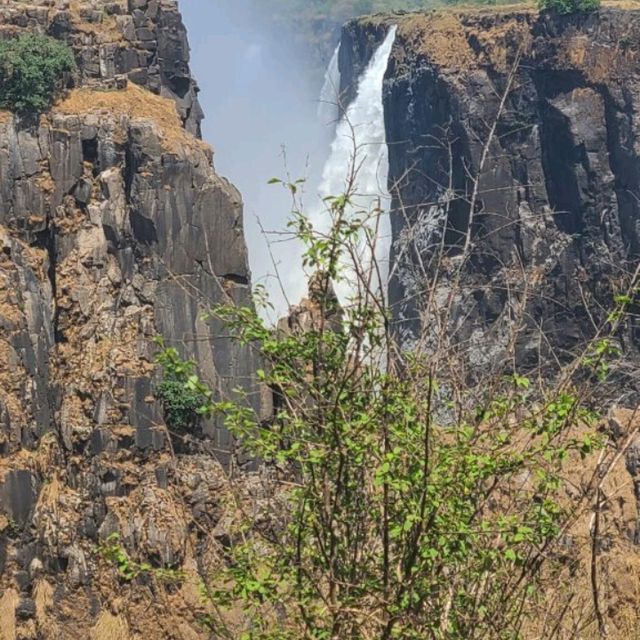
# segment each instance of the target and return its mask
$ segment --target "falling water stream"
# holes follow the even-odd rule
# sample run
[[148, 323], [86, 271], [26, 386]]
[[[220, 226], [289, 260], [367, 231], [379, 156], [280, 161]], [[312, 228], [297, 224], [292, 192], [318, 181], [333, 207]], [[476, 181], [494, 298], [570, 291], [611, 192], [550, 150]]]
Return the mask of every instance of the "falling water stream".
[[[307, 274], [301, 266], [301, 243], [291, 240], [286, 226], [290, 215], [290, 195], [278, 185], [267, 185], [271, 177], [306, 178], [303, 207], [318, 229], [327, 228], [329, 218], [322, 196], [342, 195], [351, 165], [358, 166], [356, 208], [368, 211], [388, 205], [387, 182], [388, 164], [382, 100], [382, 85], [395, 35], [393, 27], [359, 79], [356, 95], [351, 104], [338, 106], [341, 81], [339, 65], [340, 47], [336, 48], [326, 72], [321, 97], [306, 81], [308, 69], [302, 56], [294, 56], [280, 35], [264, 31], [262, 21], [256, 20], [250, 0], [190, 0], [181, 6], [191, 37], [193, 67], [202, 88], [203, 107], [208, 116], [204, 123], [204, 132], [216, 150], [216, 170], [238, 186], [245, 202], [244, 232], [248, 248], [253, 285], [264, 285], [274, 310], [264, 309], [264, 316], [272, 323], [287, 313], [289, 304], [296, 304], [307, 292]], [[389, 251], [388, 216], [382, 216], [377, 255], [386, 265]], [[342, 286], [337, 290], [343, 303], [354, 294], [353, 288]]]
[[[381, 218], [377, 222], [376, 258], [382, 272], [383, 284], [386, 284], [391, 236], [390, 223], [388, 213], [390, 198], [387, 185], [389, 166], [385, 129], [383, 99], [383, 82], [396, 34], [397, 26], [393, 26], [373, 56], [368, 66], [359, 80], [356, 96], [338, 123], [328, 159], [325, 163], [318, 191], [321, 198], [345, 194], [351, 173], [355, 170], [355, 184], [352, 206], [353, 212], [363, 212], [373, 214], [378, 211]], [[332, 91], [336, 97], [335, 83], [340, 83], [337, 68], [338, 49], [327, 73], [321, 103], [321, 114], [326, 116], [327, 112], [322, 105], [328, 103], [327, 97]], [[347, 266], [344, 280], [336, 286], [336, 292], [342, 304], [347, 304], [357, 295], [357, 288]], [[310, 215], [315, 228], [324, 231], [329, 227], [330, 219], [325, 207], [320, 207]]]
[[318, 119], [322, 125], [331, 126], [336, 124], [340, 116], [340, 90], [341, 76], [339, 66], [339, 62], [340, 44], [339, 43], [334, 52], [324, 77], [324, 83], [320, 94], [320, 98], [318, 108]]

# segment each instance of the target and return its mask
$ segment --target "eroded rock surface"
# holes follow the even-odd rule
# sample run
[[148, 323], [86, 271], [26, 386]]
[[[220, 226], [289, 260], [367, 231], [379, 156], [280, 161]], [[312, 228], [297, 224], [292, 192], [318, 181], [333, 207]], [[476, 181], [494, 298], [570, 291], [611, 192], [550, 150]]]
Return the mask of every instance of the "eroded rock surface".
[[[234, 444], [221, 424], [206, 422], [187, 448], [164, 425], [160, 404], [154, 396], [156, 335], [197, 362], [200, 373], [222, 397], [240, 385], [259, 410], [261, 398], [254, 376], [257, 366], [253, 354], [230, 341], [215, 321], [203, 319], [203, 313], [219, 302], [250, 304], [250, 281], [242, 223], [242, 201], [236, 189], [213, 171], [211, 149], [199, 139], [200, 110], [188, 64], [188, 44], [176, 3], [169, 0], [130, 0], [126, 2], [5, 2], [0, 5], [0, 37], [12, 37], [23, 30], [42, 31], [66, 41], [73, 49], [80, 69], [72, 90], [37, 122], [2, 111], [0, 122], [0, 637], [110, 640], [130, 638], [207, 638], [199, 619], [206, 613], [197, 589], [197, 575], [220, 555], [214, 551], [225, 494], [224, 475], [216, 455], [225, 463], [234, 453]], [[133, 561], [188, 571], [190, 577], [155, 593], [153, 584], [132, 586], [119, 579], [115, 567], [102, 559], [97, 549], [115, 532]]]
[[[519, 371], [567, 361], [595, 335], [640, 262], [640, 165], [638, 109], [640, 98], [640, 11], [605, 8], [597, 12], [560, 17], [531, 11], [444, 12], [363, 19], [345, 27], [342, 62], [360, 69], [380, 40], [381, 26], [398, 23], [397, 38], [385, 82], [384, 101], [390, 160], [389, 186], [393, 194], [393, 276], [390, 291], [398, 333], [408, 348], [416, 340], [429, 340], [431, 322], [425, 316], [450, 306], [449, 333], [466, 353], [469, 368], [502, 367], [505, 359], [513, 359]], [[629, 354], [637, 354], [640, 332], [637, 317], [619, 335], [620, 346]], [[343, 82], [348, 90], [352, 74], [344, 68]], [[434, 300], [436, 306], [426, 313], [423, 301]], [[460, 287], [449, 297], [460, 271]], [[463, 251], [470, 226], [469, 245]]]

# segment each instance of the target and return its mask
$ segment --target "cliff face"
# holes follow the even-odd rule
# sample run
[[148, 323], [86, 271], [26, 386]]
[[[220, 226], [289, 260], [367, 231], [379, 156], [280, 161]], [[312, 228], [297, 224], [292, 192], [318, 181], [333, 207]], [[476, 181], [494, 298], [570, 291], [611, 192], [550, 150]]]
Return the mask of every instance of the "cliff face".
[[[385, 111], [391, 170], [389, 184], [393, 194], [394, 276], [390, 291], [399, 333], [408, 345], [430, 333], [421, 320], [421, 300], [446, 300], [451, 286], [461, 269], [461, 289], [454, 294], [449, 330], [459, 344], [471, 345], [471, 364], [483, 368], [515, 356], [518, 369], [531, 369], [552, 361], [562, 362], [594, 335], [637, 265], [640, 252], [640, 163], [638, 105], [640, 98], [640, 10], [603, 9], [599, 12], [560, 17], [525, 11], [417, 14], [365, 20], [348, 25], [343, 40], [360, 66], [383, 25], [398, 22], [398, 37], [385, 84]], [[635, 321], [621, 337], [623, 348], [633, 354], [640, 343], [640, 326]], [[463, 251], [469, 225], [471, 229], [467, 251]]]
[[237, 190], [213, 171], [211, 150], [198, 139], [201, 114], [188, 64], [188, 43], [174, 0], [130, 0], [109, 2], [10, 2], [0, 5], [0, 38], [29, 30], [44, 32], [66, 41], [73, 49], [80, 69], [75, 88], [37, 123], [22, 121], [10, 113], [0, 112], [0, 638], [21, 638], [55, 638], [202, 637], [198, 619], [201, 601], [193, 584], [160, 593], [138, 591], [123, 593], [112, 568], [99, 559], [98, 545], [116, 531], [132, 557], [166, 567], [188, 567], [192, 575], [206, 568], [220, 511], [222, 474], [213, 454], [234, 449], [223, 427], [211, 422], [186, 445], [178, 435], [169, 436], [154, 391], [154, 335], [196, 360], [203, 376], [223, 395], [242, 385], [258, 408], [260, 401], [253, 355], [229, 341], [215, 322], [202, 320], [202, 313], [218, 302], [250, 302], [249, 274], [242, 225], [242, 204]]
[[[392, 276], [388, 290], [398, 337], [408, 350], [417, 341], [429, 345], [436, 332], [446, 336], [447, 357], [459, 364], [461, 379], [491, 379], [492, 368], [501, 376], [511, 366], [519, 372], [550, 375], [577, 354], [610, 319], [609, 315], [640, 266], [640, 10], [603, 9], [597, 12], [560, 17], [525, 11], [502, 13], [496, 10], [377, 16], [352, 22], [343, 29], [341, 58], [342, 88], [351, 98], [357, 79], [392, 23], [399, 27], [384, 85], [385, 120], [390, 163], [389, 188], [392, 194]], [[626, 451], [627, 469], [618, 476], [619, 509], [606, 507], [609, 547], [598, 556], [608, 572], [604, 589], [613, 619], [628, 605], [637, 608], [637, 592], [624, 578], [637, 560], [640, 537], [640, 484], [637, 461], [639, 438], [633, 428], [628, 439], [615, 437], [622, 457]], [[640, 318], [636, 304], [615, 337], [623, 356], [614, 365], [619, 375], [608, 391], [607, 402], [637, 406]], [[571, 588], [578, 594], [581, 588], [578, 580]], [[590, 543], [580, 542], [578, 554]]]

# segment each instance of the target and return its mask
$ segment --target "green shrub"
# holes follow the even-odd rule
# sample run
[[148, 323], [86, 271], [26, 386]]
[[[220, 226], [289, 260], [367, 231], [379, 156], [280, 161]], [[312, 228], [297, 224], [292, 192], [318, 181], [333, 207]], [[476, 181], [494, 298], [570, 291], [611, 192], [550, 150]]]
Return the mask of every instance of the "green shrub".
[[565, 15], [578, 12], [592, 11], [598, 9], [601, 4], [601, 0], [538, 0], [538, 3], [541, 10], [545, 10], [549, 9], [554, 10], [561, 15]]
[[[162, 347], [157, 359], [165, 376], [182, 380], [181, 394], [187, 390], [204, 400], [196, 415], [224, 416], [226, 427], [251, 457], [270, 471], [259, 477], [268, 505], [256, 526], [257, 505], [247, 498], [241, 476], [229, 475], [229, 546], [225, 550], [225, 564], [203, 579], [201, 594], [214, 608], [206, 623], [221, 638], [239, 637], [226, 632], [232, 611], [235, 625], [239, 611], [250, 632], [241, 636], [244, 640], [335, 640], [374, 638], [382, 640], [514, 640], [522, 637], [548, 587], [568, 568], [561, 549], [578, 510], [591, 509], [589, 500], [567, 502], [566, 474], [571, 466], [595, 463], [595, 452], [605, 444], [594, 428], [600, 417], [590, 407], [595, 386], [577, 387], [571, 376], [547, 382], [512, 373], [508, 366], [499, 373], [490, 370], [477, 390], [459, 380], [460, 363], [448, 347], [438, 353], [426, 341], [405, 352], [396, 351], [381, 279], [375, 287], [376, 262], [360, 258], [368, 223], [351, 206], [353, 191], [327, 199], [330, 231], [316, 231], [300, 208], [295, 209], [291, 226], [305, 247], [304, 264], [317, 275], [310, 290], [315, 317], [303, 331], [270, 326], [252, 306], [221, 305], [211, 312], [242, 345], [252, 347], [266, 365], [256, 376], [278, 393], [277, 409], [268, 424], [248, 405], [246, 395], [236, 389], [221, 399], [195, 372], [194, 362], [181, 360], [175, 349]], [[594, 375], [595, 385], [605, 382], [619, 353], [612, 336], [602, 335], [578, 355], [575, 365]], [[344, 256], [354, 256], [353, 275], [362, 284], [360, 296], [337, 313], [329, 278], [346, 278]], [[615, 330], [636, 298], [628, 292], [617, 297], [608, 321]], [[561, 629], [537, 637], [564, 638]], [[295, 195], [299, 186], [282, 182]], [[597, 486], [584, 486], [584, 497]]]
[[191, 429], [195, 427], [199, 419], [197, 409], [202, 405], [203, 399], [199, 394], [185, 388], [185, 383], [181, 380], [168, 378], [162, 381], [157, 388], [157, 394], [162, 403], [166, 422], [169, 427], [175, 430], [183, 431]]
[[98, 546], [97, 550], [100, 555], [111, 564], [116, 567], [118, 574], [123, 581], [130, 582], [142, 576], [149, 576], [157, 578], [159, 581], [167, 583], [182, 583], [186, 577], [182, 571], [168, 567], [159, 567], [155, 568], [147, 562], [138, 563], [131, 559], [131, 558], [122, 544], [119, 533], [111, 533], [106, 540]]
[[157, 357], [157, 361], [162, 367], [164, 375], [162, 381], [157, 385], [156, 394], [162, 403], [165, 420], [170, 429], [177, 431], [191, 430], [196, 427], [200, 418], [198, 410], [207, 399], [202, 393], [190, 387], [189, 382], [194, 376], [195, 366], [194, 361], [183, 361], [175, 348], [166, 348], [162, 339], [155, 340], [161, 349]]
[[47, 36], [35, 34], [27, 34], [14, 39], [0, 42], [0, 108], [7, 109], [20, 113], [39, 113], [49, 108], [63, 86], [63, 73], [74, 71], [76, 67], [72, 50], [65, 44]]

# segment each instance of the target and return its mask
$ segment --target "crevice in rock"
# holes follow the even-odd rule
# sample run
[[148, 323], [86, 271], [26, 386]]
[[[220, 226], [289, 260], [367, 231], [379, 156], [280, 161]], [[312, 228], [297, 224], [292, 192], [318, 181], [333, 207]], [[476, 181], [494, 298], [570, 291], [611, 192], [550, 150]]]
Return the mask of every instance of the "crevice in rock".
[[549, 203], [554, 212], [554, 221], [559, 229], [568, 234], [578, 234], [584, 229], [581, 211], [576, 208], [582, 200], [574, 168], [582, 162], [580, 150], [576, 145], [572, 135], [568, 118], [551, 103], [552, 96], [559, 94], [557, 82], [566, 93], [574, 88], [571, 77], [566, 78], [564, 74], [551, 74], [562, 76], [564, 83], [558, 77], [550, 83], [546, 73], [544, 81], [540, 80], [538, 88], [540, 95], [540, 133], [542, 164]]
[[223, 280], [229, 281], [239, 285], [245, 286], [249, 286], [249, 278], [245, 275], [236, 274], [232, 273], [228, 273], [221, 276]]
[[143, 216], [137, 212], [132, 210], [129, 215], [133, 234], [136, 240], [141, 243], [148, 246], [157, 243], [158, 241], [157, 231], [154, 222], [150, 219]]
[[628, 244], [624, 249], [627, 253], [627, 259], [636, 260], [640, 257], [640, 238], [637, 232], [636, 222], [640, 216], [640, 172], [637, 162], [633, 157], [633, 148], [634, 144], [631, 121], [633, 116], [631, 107], [626, 104], [623, 112], [619, 111], [610, 92], [607, 87], [603, 86], [599, 90], [604, 98], [607, 141], [607, 147], [611, 169], [614, 175], [616, 196], [618, 208], [618, 221], [624, 238], [628, 240]]
[[51, 287], [51, 292], [53, 303], [52, 316], [54, 341], [57, 343], [64, 342], [65, 338], [59, 326], [59, 319], [60, 311], [57, 303], [58, 297], [56, 265], [57, 267], [57, 256], [55, 230], [50, 221], [46, 228], [42, 231], [37, 233], [33, 245], [38, 248], [44, 250], [47, 254], [48, 259], [47, 278]]
[[182, 76], [172, 76], [169, 81], [170, 85], [174, 92], [179, 98], [184, 99], [187, 94], [190, 90], [192, 86], [192, 82], [190, 78]]
[[91, 164], [93, 176], [96, 177], [100, 172], [100, 167], [98, 143], [98, 139], [96, 136], [95, 138], [85, 139], [82, 140], [82, 149], [83, 161]]

